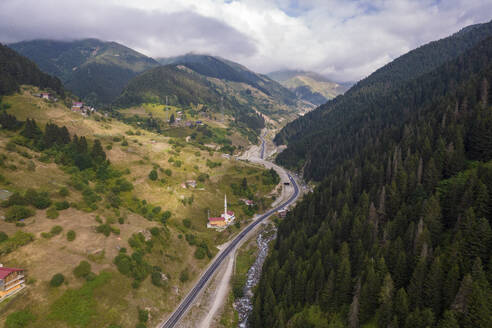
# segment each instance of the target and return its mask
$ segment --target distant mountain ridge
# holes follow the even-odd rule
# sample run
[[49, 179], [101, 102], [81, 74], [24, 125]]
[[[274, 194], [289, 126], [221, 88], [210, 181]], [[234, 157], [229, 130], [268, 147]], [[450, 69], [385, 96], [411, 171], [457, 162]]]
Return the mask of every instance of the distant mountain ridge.
[[155, 60], [118, 43], [114, 42], [107, 42], [95, 39], [84, 39], [72, 41], [39, 40], [25, 41], [9, 44], [10, 47], [33, 61], [45, 72], [61, 79], [67, 89], [89, 102], [96, 104], [109, 104], [119, 95], [129, 80], [145, 70], [159, 66]]
[[297, 97], [306, 101], [310, 102], [315, 105], [320, 105], [337, 96], [345, 92], [349, 88], [349, 84], [343, 84], [334, 82], [323, 76], [315, 72], [299, 70], [282, 70], [269, 73], [268, 76], [290, 90], [295, 93]]
[[183, 65], [200, 74], [212, 78], [247, 84], [259, 90], [267, 95], [275, 98], [282, 103], [290, 106], [295, 104], [296, 100], [296, 96], [286, 88], [266, 75], [258, 74], [250, 70], [242, 65], [220, 57], [208, 55], [192, 54], [185, 54], [187, 55], [167, 58], [158, 58], [157, 61], [164, 65], [170, 64], [175, 65]]

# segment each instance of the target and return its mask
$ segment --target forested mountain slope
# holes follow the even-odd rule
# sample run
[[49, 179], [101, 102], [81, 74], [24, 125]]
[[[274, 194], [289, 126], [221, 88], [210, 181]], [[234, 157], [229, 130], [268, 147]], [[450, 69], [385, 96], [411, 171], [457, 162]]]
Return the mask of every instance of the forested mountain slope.
[[259, 132], [264, 126], [264, 119], [246, 104], [239, 103], [235, 97], [221, 92], [216, 88], [215, 84], [203, 76], [183, 66], [166, 65], [158, 67], [141, 74], [130, 81], [120, 96], [115, 100], [115, 106], [124, 107], [136, 106], [145, 103], [166, 103], [166, 97], [170, 105], [189, 106], [192, 104], [204, 104], [213, 110], [217, 113], [231, 114], [238, 122], [243, 122], [247, 127]]
[[[357, 126], [352, 123], [365, 120], [374, 109], [381, 105], [381, 99], [392, 98], [395, 90], [402, 89], [405, 84], [434, 69], [462, 53], [482, 40], [492, 35], [492, 22], [469, 27], [447, 38], [427, 44], [404, 55], [380, 69], [355, 85], [343, 95], [325, 104], [287, 125], [275, 138], [276, 144], [288, 143], [290, 147], [278, 157], [279, 163], [293, 167], [300, 168], [307, 163], [313, 167], [305, 169], [308, 178], [320, 180], [324, 177], [325, 167], [331, 166], [333, 158], [339, 158], [337, 154], [327, 151], [326, 141], [341, 133], [349, 133], [345, 130]], [[329, 157], [324, 161], [312, 161], [316, 156], [311, 151], [318, 151]], [[350, 127], [344, 126], [345, 122], [350, 122]], [[396, 103], [399, 99], [393, 99]]]
[[[276, 243], [263, 268], [264, 272], [255, 296], [251, 327], [423, 327], [492, 327], [492, 97], [492, 38], [488, 38], [460, 56], [380, 97], [360, 94], [342, 107], [338, 98], [331, 103], [328, 129], [302, 144], [311, 152], [304, 172], [309, 177], [323, 179], [322, 183], [289, 213], [279, 227]], [[288, 162], [284, 155], [280, 162]]]
[[60, 80], [42, 72], [38, 68], [34, 63], [5, 46], [0, 44], [0, 96], [14, 92], [19, 90], [20, 85], [25, 84], [29, 84], [37, 86], [44, 89], [51, 89], [55, 92], [61, 95], [63, 94], [63, 88]]
[[222, 58], [208, 55], [187, 54], [182, 56], [158, 59], [160, 63], [164, 64], [183, 65], [202, 75], [213, 78], [234, 82], [243, 83], [248, 85], [275, 99], [280, 103], [291, 106], [296, 103], [296, 95], [278, 83], [267, 76], [258, 74], [239, 64]]
[[156, 61], [146, 56], [115, 42], [107, 42], [95, 39], [86, 39], [71, 41], [37, 40], [19, 42], [8, 46], [32, 60], [45, 72], [60, 78], [67, 89], [93, 104], [107, 104], [114, 100], [121, 92], [128, 81], [138, 74], [146, 70], [159, 65]]

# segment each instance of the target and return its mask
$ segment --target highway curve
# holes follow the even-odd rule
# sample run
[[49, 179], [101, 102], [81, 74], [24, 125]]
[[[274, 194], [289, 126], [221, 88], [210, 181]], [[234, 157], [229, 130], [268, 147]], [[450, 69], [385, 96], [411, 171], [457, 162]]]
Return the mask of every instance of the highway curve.
[[[299, 188], [294, 178], [288, 173], [287, 174], [290, 182], [294, 189], [293, 193], [288, 200], [277, 206], [271, 209], [257, 218], [257, 219], [242, 230], [225, 249], [221, 251], [195, 285], [176, 309], [166, 321], [158, 325], [158, 328], [172, 328], [176, 325], [193, 303], [198, 294], [201, 292], [225, 258], [231, 253], [239, 242], [253, 229], [259, 224], [277, 211], [289, 205], [294, 202], [299, 194]], [[262, 136], [262, 143], [260, 155], [263, 160], [265, 142]]]

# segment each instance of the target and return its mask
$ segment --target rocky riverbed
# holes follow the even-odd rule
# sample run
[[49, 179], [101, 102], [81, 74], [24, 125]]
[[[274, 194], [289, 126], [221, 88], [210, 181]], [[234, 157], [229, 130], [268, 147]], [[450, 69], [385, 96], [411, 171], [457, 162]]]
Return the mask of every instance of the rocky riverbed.
[[259, 233], [256, 240], [259, 251], [256, 260], [248, 271], [246, 283], [243, 290], [244, 296], [234, 302], [234, 307], [239, 315], [239, 323], [238, 327], [243, 328], [248, 326], [247, 322], [253, 308], [252, 300], [253, 294], [253, 289], [258, 283], [261, 277], [261, 272], [263, 264], [268, 254], [269, 244], [272, 240], [276, 238], [276, 230], [266, 229]]

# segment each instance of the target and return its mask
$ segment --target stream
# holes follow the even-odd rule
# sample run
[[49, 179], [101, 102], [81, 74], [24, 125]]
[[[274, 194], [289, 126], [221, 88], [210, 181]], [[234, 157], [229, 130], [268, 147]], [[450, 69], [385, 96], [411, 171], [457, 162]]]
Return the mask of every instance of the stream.
[[261, 277], [262, 266], [268, 254], [269, 244], [272, 240], [276, 238], [276, 228], [274, 231], [265, 229], [259, 233], [256, 240], [259, 251], [256, 260], [247, 272], [247, 279], [243, 288], [244, 296], [234, 302], [234, 307], [239, 315], [239, 328], [243, 328], [247, 327], [247, 322], [253, 308], [252, 300], [253, 296], [253, 289], [258, 283]]

